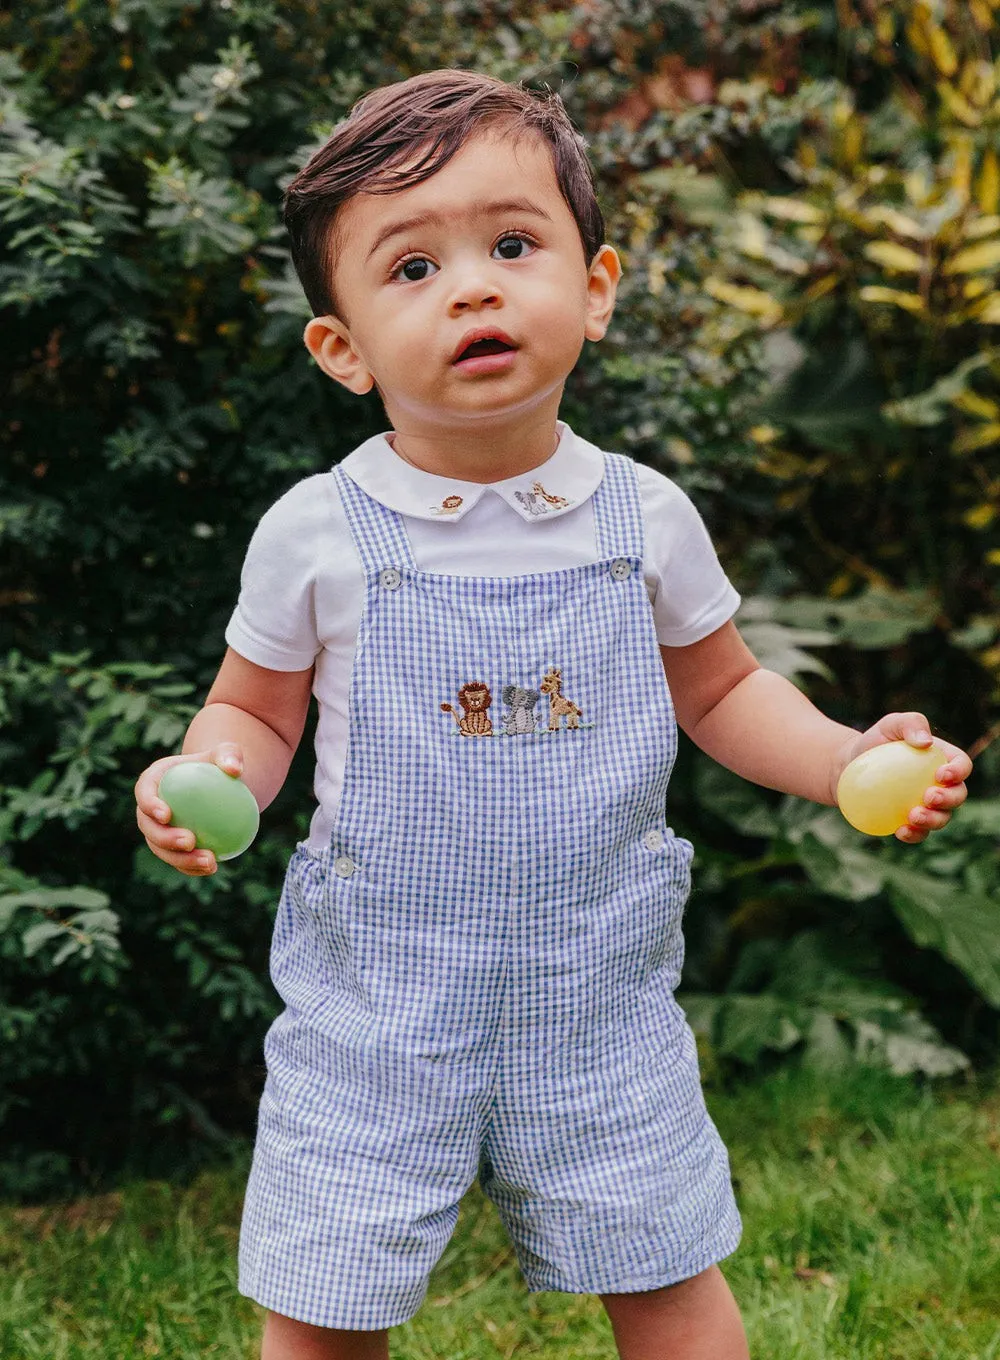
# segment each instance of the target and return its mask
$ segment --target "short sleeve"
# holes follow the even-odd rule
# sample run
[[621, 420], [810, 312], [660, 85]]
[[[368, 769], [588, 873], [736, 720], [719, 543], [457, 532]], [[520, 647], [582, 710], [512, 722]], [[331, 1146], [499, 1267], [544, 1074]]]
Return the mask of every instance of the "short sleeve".
[[684, 647], [703, 639], [734, 617], [741, 600], [720, 563], [704, 521], [691, 500], [675, 483], [650, 467], [637, 466], [646, 537], [644, 571], [653, 609], [658, 642], [663, 646]]
[[239, 598], [226, 630], [226, 641], [236, 652], [260, 666], [277, 671], [305, 670], [312, 666], [321, 647], [316, 620], [317, 567], [324, 525], [329, 521], [329, 474], [321, 474], [299, 482], [264, 514], [253, 535], [243, 565]]

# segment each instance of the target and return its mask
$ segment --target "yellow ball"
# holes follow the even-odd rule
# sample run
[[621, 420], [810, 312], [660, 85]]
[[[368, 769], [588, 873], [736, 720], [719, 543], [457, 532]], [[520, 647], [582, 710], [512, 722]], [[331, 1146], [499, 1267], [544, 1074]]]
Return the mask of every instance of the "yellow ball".
[[895, 741], [869, 750], [846, 765], [838, 783], [837, 799], [841, 812], [849, 823], [863, 833], [874, 836], [890, 836], [907, 823], [909, 810], [922, 804], [926, 790], [935, 783], [935, 771], [947, 761], [947, 755], [938, 747], [916, 748], [903, 741]]

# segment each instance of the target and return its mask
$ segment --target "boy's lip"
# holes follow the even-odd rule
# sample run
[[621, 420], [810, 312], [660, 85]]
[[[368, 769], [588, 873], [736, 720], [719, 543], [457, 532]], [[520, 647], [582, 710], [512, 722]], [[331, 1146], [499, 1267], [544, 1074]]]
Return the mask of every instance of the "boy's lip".
[[[482, 341], [493, 340], [506, 346], [512, 351], [517, 349], [515, 342], [502, 329], [495, 327], [481, 327], [470, 331], [463, 337], [453, 354], [451, 363], [456, 364], [462, 361], [462, 357], [470, 346]], [[497, 355], [489, 354], [477, 356], [465, 361], [470, 363], [483, 358], [498, 358], [506, 351], [500, 351]]]

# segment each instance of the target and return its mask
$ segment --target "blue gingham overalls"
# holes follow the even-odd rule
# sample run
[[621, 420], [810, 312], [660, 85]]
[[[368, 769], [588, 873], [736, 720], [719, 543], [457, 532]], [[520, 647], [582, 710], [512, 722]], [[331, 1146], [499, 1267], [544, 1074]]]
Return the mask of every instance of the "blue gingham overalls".
[[683, 958], [681, 917], [690, 882], [691, 846], [665, 826], [665, 796], [676, 749], [676, 726], [642, 574], [643, 531], [637, 479], [631, 461], [609, 453], [594, 504], [599, 560], [577, 568], [506, 578], [449, 576], [416, 570], [401, 516], [368, 496], [338, 468], [335, 475], [368, 582], [352, 680], [346, 778], [330, 847], [320, 856], [300, 845], [290, 864], [273, 936], [272, 978], [286, 1005], [266, 1038], [267, 1076], [241, 1234], [240, 1289], [268, 1308], [317, 1325], [350, 1329], [385, 1328], [413, 1316], [457, 1219], [458, 1202], [477, 1175], [509, 1229], [528, 1288], [599, 1293], [645, 1291], [691, 1276], [734, 1251], [741, 1233], [725, 1149], [704, 1107], [693, 1038], [674, 996]]

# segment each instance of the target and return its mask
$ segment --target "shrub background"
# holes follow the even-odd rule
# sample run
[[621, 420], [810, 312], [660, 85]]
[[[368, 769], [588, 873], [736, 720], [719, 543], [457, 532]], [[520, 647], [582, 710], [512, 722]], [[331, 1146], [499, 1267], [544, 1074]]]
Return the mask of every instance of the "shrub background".
[[816, 0], [335, 5], [318, 1], [28, 0], [0, 14], [0, 627], [0, 1188], [18, 1195], [54, 1193], [119, 1172], [186, 1168], [251, 1128], [262, 1075], [260, 1041], [275, 1007], [265, 968], [274, 902], [287, 851], [309, 822], [309, 739], [252, 852], [210, 881], [180, 880], [136, 844], [131, 786], [148, 759], [174, 747], [217, 667], [246, 545], [259, 514], [297, 478], [328, 467], [385, 422], [378, 401], [353, 399], [319, 374], [300, 345], [306, 307], [289, 265], [279, 213], [281, 187], [365, 88], [436, 66], [457, 65], [558, 87], [591, 145], [610, 234], [626, 266], [615, 326], [570, 379], [564, 413], [589, 438], [658, 466], [693, 495], [745, 600], [740, 626], [762, 660], [798, 680], [833, 716], [861, 727], [893, 708], [922, 708], [941, 734], [979, 754], [971, 805], [921, 851], [863, 840], [830, 811], [751, 789], [686, 749], [671, 790], [670, 820], [699, 847], [684, 994], [711, 1081], [780, 1061], [835, 1065], [859, 1061], [940, 1077], [996, 1062], [1000, 1000], [1000, 703], [1000, 221], [998, 0]]

